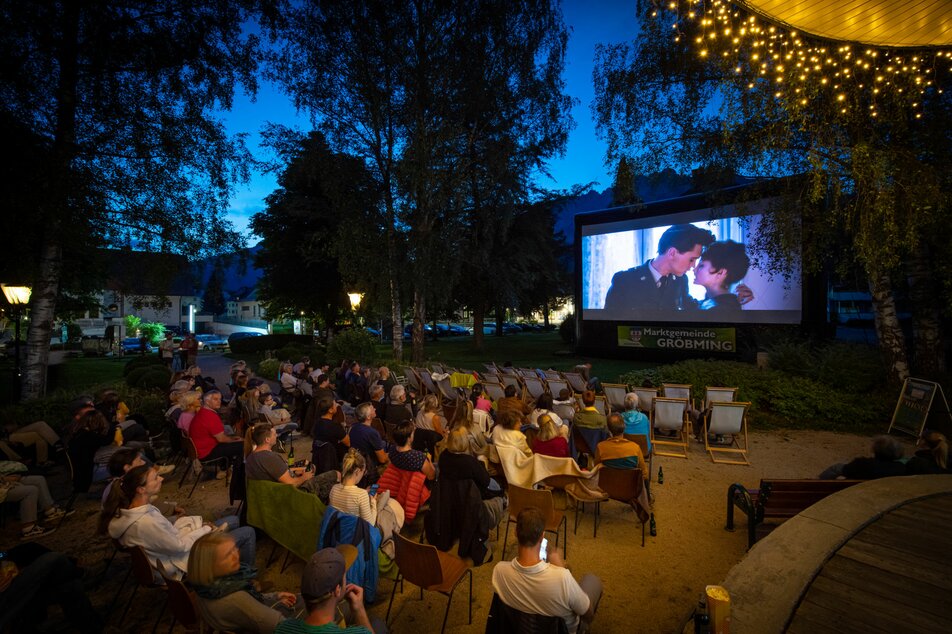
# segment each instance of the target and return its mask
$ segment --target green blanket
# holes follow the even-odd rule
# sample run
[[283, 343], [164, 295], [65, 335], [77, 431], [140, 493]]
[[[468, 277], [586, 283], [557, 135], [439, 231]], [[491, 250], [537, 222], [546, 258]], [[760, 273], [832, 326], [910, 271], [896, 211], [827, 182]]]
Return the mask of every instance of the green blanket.
[[264, 531], [276, 542], [306, 562], [315, 551], [324, 514], [325, 506], [317, 496], [286, 484], [257, 480], [248, 480], [247, 484], [248, 524]]

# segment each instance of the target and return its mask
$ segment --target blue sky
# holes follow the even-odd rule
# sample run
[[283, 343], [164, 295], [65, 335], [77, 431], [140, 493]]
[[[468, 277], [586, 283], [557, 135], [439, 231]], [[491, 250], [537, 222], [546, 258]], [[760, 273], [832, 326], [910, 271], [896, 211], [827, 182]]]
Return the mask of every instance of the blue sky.
[[[590, 107], [594, 94], [592, 83], [592, 67], [596, 43], [621, 43], [633, 38], [637, 28], [634, 0], [563, 0], [563, 15], [570, 32], [565, 71], [566, 91], [579, 102], [572, 111], [576, 126], [570, 135], [565, 155], [548, 163], [552, 178], [539, 183], [544, 187], [566, 189], [580, 183], [596, 181], [598, 190], [611, 185], [611, 170], [604, 166], [605, 144], [596, 138]], [[306, 114], [296, 112], [289, 99], [269, 83], [262, 81], [255, 102], [244, 95], [236, 95], [232, 111], [224, 114], [225, 125], [232, 134], [247, 133], [249, 150], [259, 159], [271, 158], [266, 149], [260, 146], [260, 131], [268, 121], [304, 130], [310, 129], [310, 123]], [[253, 171], [250, 183], [239, 187], [230, 201], [228, 216], [238, 229], [251, 238], [247, 225], [250, 216], [264, 208], [264, 198], [276, 188], [276, 175]]]

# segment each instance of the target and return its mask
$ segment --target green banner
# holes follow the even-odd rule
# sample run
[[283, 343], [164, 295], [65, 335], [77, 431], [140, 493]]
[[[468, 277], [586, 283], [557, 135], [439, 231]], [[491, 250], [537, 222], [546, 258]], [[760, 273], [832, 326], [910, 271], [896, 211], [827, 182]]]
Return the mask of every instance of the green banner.
[[694, 351], [732, 353], [736, 351], [736, 336], [734, 328], [705, 328], [654, 326], [618, 326], [618, 346], [625, 347], [660, 350]]

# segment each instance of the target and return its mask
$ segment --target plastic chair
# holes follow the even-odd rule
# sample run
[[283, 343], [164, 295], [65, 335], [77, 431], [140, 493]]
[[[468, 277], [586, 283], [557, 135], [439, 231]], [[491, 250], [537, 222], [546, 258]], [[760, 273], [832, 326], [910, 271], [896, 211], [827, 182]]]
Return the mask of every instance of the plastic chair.
[[559, 528], [563, 529], [564, 537], [562, 542], [563, 558], [567, 558], [567, 521], [565, 515], [555, 509], [554, 499], [551, 491], [542, 489], [528, 489], [510, 483], [508, 488], [509, 502], [509, 516], [507, 521], [502, 553], [502, 557], [505, 557], [506, 547], [510, 524], [516, 523], [519, 512], [528, 507], [537, 507], [546, 518], [545, 532], [555, 533], [557, 546], [559, 539]]
[[[712, 402], [711, 411], [705, 426], [705, 447], [714, 463], [750, 465], [747, 457], [748, 447], [747, 422], [746, 416], [750, 402]], [[730, 435], [732, 440], [727, 447], [709, 443], [709, 435], [723, 436]], [[734, 460], [716, 458], [719, 453], [738, 458]], [[743, 438], [743, 448], [737, 441], [739, 436]]]
[[[222, 465], [227, 468], [229, 462], [227, 457], [222, 457], [202, 460], [197, 457], [197, 450], [193, 440], [186, 434], [182, 431], [182, 442], [188, 454], [188, 463], [185, 468], [183, 475], [179, 483], [179, 489], [183, 486], [191, 472], [195, 471], [195, 481], [188, 495], [189, 500], [191, 498], [203, 472], [209, 469], [214, 469], [216, 473]], [[226, 471], [225, 486], [227, 490], [229, 484], [229, 471]]]
[[[659, 397], [654, 400], [654, 412], [655, 416], [652, 422], [652, 442], [655, 453], [658, 455], [687, 458], [687, 402], [683, 399]], [[660, 437], [655, 433], [659, 430], [674, 431], [676, 440], [671, 440]], [[680, 452], [662, 451], [661, 447], [680, 447]]]
[[394, 584], [386, 616], [388, 623], [398, 583], [402, 587], [403, 579], [420, 587], [422, 601], [424, 590], [438, 592], [448, 597], [447, 605], [440, 633], [445, 631], [449, 611], [455, 589], [468, 573], [469, 579], [468, 623], [472, 624], [472, 571], [461, 558], [440, 551], [434, 546], [414, 542], [395, 532], [393, 536], [395, 547], [395, 560], [400, 573]]

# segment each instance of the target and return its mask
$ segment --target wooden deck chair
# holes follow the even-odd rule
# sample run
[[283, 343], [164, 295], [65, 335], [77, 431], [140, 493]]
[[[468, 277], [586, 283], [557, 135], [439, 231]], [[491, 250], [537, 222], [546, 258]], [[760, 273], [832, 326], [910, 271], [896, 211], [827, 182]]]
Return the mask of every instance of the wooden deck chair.
[[[714, 463], [749, 465], [747, 457], [748, 447], [747, 420], [747, 413], [750, 402], [712, 402], [710, 415], [706, 425], [705, 434], [705, 447]], [[708, 435], [722, 436], [731, 435], [730, 443], [725, 446], [718, 443], [710, 444]], [[737, 459], [718, 459], [717, 454], [724, 454]], [[738, 436], [743, 438], [743, 447], [738, 441]]]
[[546, 389], [544, 382], [537, 376], [530, 377], [525, 375], [524, 380], [526, 390], [530, 398], [535, 401], [536, 400], [545, 393]]
[[658, 395], [658, 388], [633, 387], [631, 391], [637, 395], [639, 399], [639, 410], [645, 413], [648, 417], [650, 422], [653, 418], [653, 408], [654, 400]]
[[736, 398], [736, 393], [739, 388], [729, 387], [706, 387], [705, 395], [704, 410], [707, 411], [710, 409], [713, 402], [734, 402]]
[[[409, 366], [405, 366], [403, 369], [407, 384], [414, 388], [418, 393], [422, 394], [424, 392], [422, 383], [415, 369]], [[389, 399], [389, 394], [387, 396]]]
[[553, 398], [557, 399], [562, 389], [570, 389], [570, 386], [566, 380], [560, 377], [554, 378], [546, 378], [546, 384], [548, 389]]
[[484, 367], [486, 371], [492, 374], [498, 374], [499, 370], [495, 363], [483, 363]]
[[[687, 401], [682, 399], [659, 397], [654, 400], [654, 419], [652, 423], [652, 439], [653, 451], [658, 455], [687, 458], [688, 445], [687, 438], [688, 421], [687, 416]], [[674, 440], [664, 437], [660, 437], [655, 433], [659, 430], [674, 431], [676, 435]], [[668, 451], [662, 451], [662, 447], [675, 447], [680, 448], [680, 452]]]
[[523, 377], [538, 377], [538, 375], [534, 369], [530, 368], [518, 368], [518, 374]]
[[628, 392], [628, 386], [623, 384], [618, 384], [602, 383], [604, 393], [612, 412], [623, 412], [625, 409], [625, 397]]
[[500, 376], [501, 380], [504, 387], [507, 386], [512, 385], [516, 388], [518, 393], [521, 393], [523, 387], [519, 376], [514, 374], [504, 374]]
[[548, 380], [553, 379], [558, 380], [562, 380], [561, 374], [557, 370], [548, 369], [544, 371], [545, 379]]
[[[594, 408], [601, 414], [607, 417], [610, 412], [605, 396], [595, 396]], [[584, 409], [585, 406], [581, 395], [577, 395], [576, 399], [579, 409]]]
[[553, 405], [553, 409], [554, 413], [558, 414], [565, 424], [569, 425], [572, 424], [576, 411], [574, 407], [570, 404], [560, 404], [558, 405]]
[[502, 375], [518, 375], [517, 369], [510, 366], [504, 366], [500, 368]]
[[427, 393], [440, 396], [440, 392], [435, 384], [429, 371], [424, 368], [418, 368], [417, 371], [420, 377], [422, 383]]
[[564, 372], [563, 377], [568, 383], [571, 388], [577, 393], [581, 393], [587, 390], [587, 383], [579, 373], [568, 372]]
[[447, 371], [442, 364], [438, 363], [431, 363], [432, 372], [437, 373], [447, 373]]
[[462, 399], [462, 395], [454, 388], [452, 386], [449, 377], [446, 377], [436, 382], [436, 386], [439, 388], [438, 396], [442, 396], [443, 401], [454, 406]]
[[504, 387], [501, 383], [485, 382], [483, 384], [484, 390], [491, 400], [495, 402], [505, 397]]
[[662, 395], [666, 398], [670, 398], [685, 399], [689, 405], [692, 405], [692, 386], [687, 384], [674, 384], [662, 383]]

